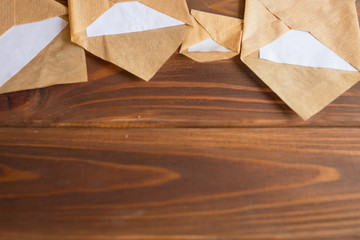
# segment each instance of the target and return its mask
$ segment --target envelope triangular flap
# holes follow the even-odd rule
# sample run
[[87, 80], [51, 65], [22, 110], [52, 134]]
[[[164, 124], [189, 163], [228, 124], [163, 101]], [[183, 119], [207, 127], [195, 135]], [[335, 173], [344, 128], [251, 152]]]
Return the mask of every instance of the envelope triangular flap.
[[113, 1], [105, 0], [69, 0], [68, 3], [69, 4], [70, 20], [72, 39], [76, 43], [80, 44], [80, 42], [84, 43], [84, 33], [86, 32], [86, 28], [115, 4]]
[[258, 52], [255, 52], [247, 57], [246, 58], [246, 65], [250, 67], [279, 97], [303, 119], [307, 120], [327, 106], [327, 105], [340, 96], [358, 82], [360, 75], [358, 72], [342, 71], [332, 69], [316, 68], [285, 64], [279, 64], [264, 60], [258, 59]]
[[322, 43], [350, 64], [360, 71], [360, 32], [355, 3], [355, 0], [344, 0], [340, 1], [336, 0], [300, 0], [258, 0], [272, 13], [292, 29], [307, 31], [309, 32]]
[[238, 44], [240, 41], [242, 29], [242, 25], [243, 21], [241, 19], [214, 14], [195, 10], [192, 10], [191, 13], [199, 24], [204, 28], [217, 43], [236, 52], [240, 52], [240, 44]]
[[15, 0], [1, 0], [0, 3], [0, 36], [10, 29], [14, 24], [15, 26], [15, 16], [14, 12]]
[[245, 57], [257, 51], [261, 48], [269, 44], [274, 41], [282, 35], [290, 31], [290, 28], [283, 22], [278, 18], [269, 12], [263, 4], [258, 0], [246, 0], [246, 9], [244, 19], [245, 25], [244, 23], [243, 33], [241, 55], [241, 59], [245, 62]]
[[189, 10], [187, 5], [186, 0], [171, 0], [171, 5], [169, 4], [169, 0], [139, 0], [139, 2], [151, 8], [178, 20], [187, 24], [190, 25], [192, 24], [191, 19], [189, 14]]
[[[166, 61], [176, 50], [184, 40], [184, 39], [188, 30], [188, 25], [180, 25], [182, 26], [170, 27], [165, 29], [158, 29], [146, 32], [146, 35], [142, 32], [137, 32], [128, 34], [112, 35], [90, 38], [87, 39], [87, 49], [94, 54], [103, 59], [111, 62], [141, 78], [147, 81], [151, 79]], [[104, 44], [112, 48], [106, 48], [100, 47]]]
[[205, 40], [213, 40], [208, 32], [195, 20], [193, 16], [191, 16], [192, 18], [192, 22], [193, 28], [189, 32], [186, 38], [181, 47], [180, 52], [180, 53], [185, 55], [190, 58], [198, 62], [208, 62], [215, 61], [232, 58], [233, 57], [237, 55], [238, 55], [238, 53], [233, 51], [229, 52], [189, 52], [188, 49], [196, 44], [200, 43]]
[[68, 14], [67, 8], [63, 5], [59, 3], [54, 0], [15, 0], [14, 10], [15, 14], [15, 24], [18, 25], [25, 24], [33, 22], [45, 20], [51, 18]]
[[0, 87], [0, 94], [3, 93], [13, 92], [23, 90], [39, 88], [50, 86], [56, 84], [63, 84], [83, 82], [87, 82], [87, 73], [85, 55], [84, 50], [70, 41], [70, 29], [68, 25], [58, 36], [29, 63], [18, 73], [12, 78]]
[[29, 24], [17, 25], [13, 27], [0, 37], [0, 64], [3, 69], [0, 73], [0, 86], [12, 78], [20, 71], [45, 48], [61, 33], [68, 24], [68, 22], [59, 17], [56, 17], [45, 20], [36, 22]]
[[211, 37], [207, 31], [195, 20], [193, 16], [191, 16], [192, 20], [192, 24], [193, 28], [189, 32], [185, 40], [182, 44], [180, 51], [182, 54], [182, 52], [186, 52], [188, 48], [198, 43], [211, 38]]
[[175, 8], [171, 7], [169, 7], [169, 1], [167, 0], [107, 0], [116, 3], [126, 2], [133, 1], [137, 1], [151, 8], [178, 20], [185, 23], [189, 25], [191, 25], [191, 19], [188, 13], [189, 13], [188, 7], [186, 3], [186, 0], [180, 0], [172, 1], [171, 4], [176, 7]]

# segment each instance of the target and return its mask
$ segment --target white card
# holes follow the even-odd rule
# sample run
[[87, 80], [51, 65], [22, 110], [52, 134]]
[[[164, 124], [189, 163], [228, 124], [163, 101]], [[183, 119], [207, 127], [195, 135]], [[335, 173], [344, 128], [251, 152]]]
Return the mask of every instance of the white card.
[[129, 2], [124, 2], [116, 4], [107, 11], [94, 22], [89, 26], [87, 28], [87, 36], [92, 37], [108, 35], [112, 35], [128, 33], [139, 32], [156, 29], [175, 26], [184, 25], [184, 23], [167, 15], [153, 9], [142, 4], [137, 1], [131, 1]]
[[0, 73], [0, 87], [19, 72], [34, 58], [66, 27], [68, 23], [59, 17], [55, 17], [47, 20], [32, 23], [15, 26], [10, 29], [1, 36], [0, 37], [0, 64], [1, 68]]
[[222, 46], [210, 38], [194, 45], [188, 48], [188, 52], [233, 52], [233, 51], [228, 49], [228, 48]]
[[311, 67], [326, 68], [349, 71], [359, 71], [356, 69], [343, 59], [320, 42], [308, 32], [297, 30], [291, 30], [270, 44], [260, 49], [260, 58], [274, 62], [281, 63]]

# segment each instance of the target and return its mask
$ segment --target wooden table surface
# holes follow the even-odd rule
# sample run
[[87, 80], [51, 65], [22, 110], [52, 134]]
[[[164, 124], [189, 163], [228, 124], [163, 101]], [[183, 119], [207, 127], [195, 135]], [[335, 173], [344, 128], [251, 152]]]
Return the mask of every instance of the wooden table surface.
[[[200, 65], [176, 52], [151, 82], [147, 83], [122, 70], [91, 55], [87, 55], [89, 83], [66, 85], [0, 95], [0, 240], [82, 239], [86, 240], [129, 239], [185, 239], [189, 240], [208, 239], [360, 239], [360, 84], [355, 86], [308, 122], [304, 122], [294, 113], [258, 78], [238, 58]], [[242, 18], [244, 6], [243, 0], [188, 0], [189, 7]]]

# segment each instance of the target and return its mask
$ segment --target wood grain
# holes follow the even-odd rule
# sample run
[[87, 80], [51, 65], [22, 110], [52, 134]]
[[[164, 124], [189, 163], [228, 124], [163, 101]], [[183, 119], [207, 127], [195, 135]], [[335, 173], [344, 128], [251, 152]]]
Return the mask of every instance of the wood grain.
[[[36, 90], [0, 95], [0, 127], [21, 127], [25, 126], [44, 127], [140, 127], [230, 127], [295, 126], [299, 127], [310, 126], [360, 126], [360, 88], [358, 84], [308, 122], [304, 122], [291, 110], [257, 77], [240, 61], [238, 57], [225, 61], [203, 64], [196, 63], [176, 52], [151, 82], [147, 83], [114, 66], [88, 54], [87, 59], [89, 78], [89, 83], [61, 86], [57, 86]], [[188, 0], [189, 8], [204, 10], [232, 16], [243, 17], [244, 1], [230, 0]]]
[[[145, 240], [290, 239], [360, 239], [360, 92], [358, 84], [307, 123], [302, 121], [236, 57], [230, 60], [199, 65], [176, 52], [151, 82], [146, 83], [113, 65], [87, 53], [89, 83], [66, 85], [0, 95], [0, 240], [110, 240]], [[237, 17], [243, 17], [244, 0], [187, 0], [190, 8]], [[360, 14], [360, 1], [356, 1], [357, 9]], [[67, 0], [57, 0], [66, 5]]]
[[348, 128], [322, 129], [137, 129], [42, 129], [0, 129], [0, 145], [0, 239], [8, 240], [17, 239], [205, 239], [330, 239], [360, 238], [360, 151], [360, 130]]

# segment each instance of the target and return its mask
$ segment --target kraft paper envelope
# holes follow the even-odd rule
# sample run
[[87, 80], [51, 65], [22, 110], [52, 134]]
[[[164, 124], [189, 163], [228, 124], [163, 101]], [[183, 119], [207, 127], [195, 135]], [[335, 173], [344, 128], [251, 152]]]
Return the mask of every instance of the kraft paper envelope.
[[198, 11], [196, 10], [191, 10], [192, 20], [194, 28], [190, 31], [180, 50], [181, 53], [198, 62], [208, 62], [232, 58], [240, 53], [240, 48], [243, 20], [236, 18]]
[[247, 65], [286, 103], [306, 121], [350, 88], [360, 80], [360, 33], [356, 9], [355, 0], [330, 1], [326, 0], [246, 0], [241, 60]]
[[68, 22], [65, 15], [68, 14], [67, 8], [54, 0], [0, 0], [0, 65], [2, 66], [0, 72], [0, 93], [5, 93], [23, 90], [46, 87], [51, 85], [60, 84], [82, 82], [87, 81], [87, 74], [84, 50], [70, 41], [70, 30]]
[[155, 74], [179, 47], [184, 40], [191, 24], [191, 20], [187, 5], [185, 0], [138, 0], [140, 1], [128, 0], [69, 0], [70, 19], [72, 28], [71, 31], [72, 41], [80, 45], [93, 54], [122, 68], [147, 81], [151, 79]]

